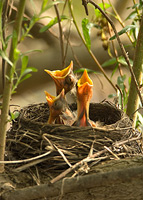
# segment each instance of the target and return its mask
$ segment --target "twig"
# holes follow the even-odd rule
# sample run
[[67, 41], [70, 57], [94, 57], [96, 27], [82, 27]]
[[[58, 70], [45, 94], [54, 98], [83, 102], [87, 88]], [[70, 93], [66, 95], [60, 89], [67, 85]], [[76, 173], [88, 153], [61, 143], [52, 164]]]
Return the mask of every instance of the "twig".
[[9, 161], [0, 161], [0, 164], [12, 164], [19, 163], [30, 162], [30, 161], [38, 159], [48, 155], [52, 152], [52, 151], [52, 150], [45, 153], [38, 156], [33, 157], [28, 159], [21, 160]]
[[119, 160], [120, 158], [115, 154], [114, 154], [112, 150], [106, 146], [104, 146], [105, 149], [112, 154], [115, 158]]
[[112, 144], [116, 147], [120, 147], [119, 146], [124, 144], [130, 142], [138, 140], [141, 140], [142, 138], [142, 136], [138, 136], [140, 137], [136, 137], [122, 141], [116, 142]]
[[82, 0], [82, 5], [84, 6], [86, 14], [88, 15], [88, 14], [87, 1], [86, 0]]
[[[63, 33], [62, 29], [60, 16], [59, 13], [58, 8], [56, 4], [54, 4], [55, 11], [57, 16], [59, 26], [60, 40], [61, 49], [62, 63], [63, 68], [65, 65], [64, 51], [64, 46], [63, 37]], [[54, 1], [56, 0], [52, 0]]]
[[49, 158], [47, 157], [45, 158], [44, 158], [32, 161], [29, 163], [23, 165], [12, 170], [14, 172], [20, 172], [29, 168], [30, 167], [34, 166], [38, 164], [47, 160]]
[[139, 86], [137, 82], [136, 78], [131, 65], [130, 64], [129, 58], [121, 41], [117, 31], [113, 22], [108, 16], [100, 7], [100, 6], [97, 5], [94, 1], [90, 0], [86, 0], [88, 5], [88, 3], [90, 3], [101, 12], [108, 21], [112, 27], [115, 34], [120, 47], [123, 55], [127, 63], [131, 74], [135, 85], [137, 90], [137, 92], [139, 96], [142, 106], [143, 106], [143, 101], [140, 91]]
[[63, 158], [64, 160], [67, 164], [68, 165], [70, 166], [68, 167], [72, 167], [72, 166], [64, 154], [61, 149], [59, 149], [55, 144], [54, 146]]

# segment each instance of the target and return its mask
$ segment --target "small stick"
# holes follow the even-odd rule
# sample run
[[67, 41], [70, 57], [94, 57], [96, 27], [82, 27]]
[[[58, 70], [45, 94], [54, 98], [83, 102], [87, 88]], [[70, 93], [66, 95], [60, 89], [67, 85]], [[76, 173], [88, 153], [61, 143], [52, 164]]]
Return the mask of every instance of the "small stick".
[[116, 158], [119, 160], [120, 158], [115, 154], [114, 154], [112, 150], [106, 146], [103, 147], [109, 152]]
[[52, 152], [52, 151], [52, 150], [45, 153], [35, 157], [27, 159], [22, 160], [8, 161], [0, 161], [0, 164], [3, 164], [1, 163], [6, 164], [10, 164], [19, 163], [30, 162], [30, 161], [38, 159], [48, 155]]
[[25, 170], [30, 167], [38, 164], [47, 160], [49, 158], [41, 158], [43, 159], [39, 159], [31, 162], [23, 165], [12, 170], [14, 172], [20, 172], [24, 170]]
[[54, 146], [63, 158], [65, 162], [70, 166], [68, 167], [72, 167], [72, 166], [64, 154], [61, 149], [59, 149], [55, 144]]
[[[57, 16], [59, 28], [60, 38], [61, 51], [62, 61], [62, 65], [64, 68], [65, 64], [64, 53], [64, 48], [63, 33], [61, 23], [61, 21], [58, 8], [56, 4], [54, 4], [55, 11]], [[55, 0], [52, 1], [55, 2]]]
[[119, 147], [119, 146], [129, 142], [137, 140], [141, 140], [143, 138], [140, 136], [138, 137], [137, 137], [125, 140], [120, 142], [116, 142], [113, 144], [115, 147]]

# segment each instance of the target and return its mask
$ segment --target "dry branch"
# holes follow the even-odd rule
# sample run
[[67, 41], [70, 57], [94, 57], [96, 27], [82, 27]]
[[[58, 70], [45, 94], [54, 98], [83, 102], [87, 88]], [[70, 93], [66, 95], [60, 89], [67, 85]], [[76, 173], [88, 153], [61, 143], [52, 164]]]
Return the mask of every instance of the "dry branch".
[[[134, 186], [134, 191], [137, 189], [139, 195], [142, 196], [143, 194], [143, 190], [140, 188], [143, 187], [143, 169], [142, 165], [137, 167], [127, 168], [114, 171], [110, 172], [100, 173], [83, 176], [80, 176], [76, 178], [66, 178], [61, 181], [56, 183], [57, 184], [45, 184], [37, 186], [21, 189], [16, 190], [11, 192], [8, 192], [2, 195], [3, 200], [10, 200], [12, 199], [17, 200], [22, 199], [20, 200], [25, 200], [40, 199], [46, 197], [51, 199], [52, 197], [59, 196], [62, 194], [63, 196], [67, 194], [72, 193], [83, 191], [93, 188], [95, 188], [97, 193], [99, 193], [101, 188], [106, 187], [111, 188], [113, 195], [114, 191], [112, 189], [113, 185], [118, 185], [118, 186], [123, 184], [125, 189], [127, 188], [128, 184], [128, 183], [132, 183]], [[128, 196], [126, 194], [126, 200], [133, 199], [134, 199], [135, 195], [136, 194], [129, 193]], [[118, 195], [120, 196], [121, 192], [122, 191], [118, 191]], [[137, 184], [137, 181], [139, 181], [140, 185]], [[108, 197], [108, 195], [106, 199], [110, 199]], [[135, 182], [136, 180], [136, 184], [134, 184]], [[140, 190], [138, 188], [139, 186]]]

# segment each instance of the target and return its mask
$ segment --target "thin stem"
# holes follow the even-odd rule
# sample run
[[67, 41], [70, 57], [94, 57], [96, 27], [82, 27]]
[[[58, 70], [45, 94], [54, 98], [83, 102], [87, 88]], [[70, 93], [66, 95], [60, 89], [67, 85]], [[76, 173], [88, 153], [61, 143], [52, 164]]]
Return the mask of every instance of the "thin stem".
[[69, 4], [69, 8], [71, 13], [72, 19], [73, 17], [73, 22], [81, 39], [87, 50], [90, 55], [97, 65], [99, 69], [103, 74], [110, 84], [111, 84], [115, 91], [117, 91], [117, 90], [115, 86], [112, 82], [108, 77], [106, 74], [106, 73], [95, 56], [94, 55], [92, 51], [88, 48], [84, 39], [79, 29], [74, 16], [71, 4], [71, 0], [68, 1]]
[[[63, 32], [61, 24], [61, 21], [58, 9], [57, 5], [55, 4], [54, 6], [58, 21], [59, 28], [60, 38], [61, 53], [62, 61], [62, 66], [64, 67], [65, 66], [64, 51], [64, 45], [63, 36]], [[52, 0], [54, 1], [56, 0]]]

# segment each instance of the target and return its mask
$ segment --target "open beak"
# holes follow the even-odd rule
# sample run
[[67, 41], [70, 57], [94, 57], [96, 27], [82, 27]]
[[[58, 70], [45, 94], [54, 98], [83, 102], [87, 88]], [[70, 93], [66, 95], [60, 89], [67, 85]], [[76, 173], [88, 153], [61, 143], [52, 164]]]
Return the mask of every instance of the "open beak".
[[83, 75], [78, 81], [77, 84], [77, 119], [74, 123], [73, 125], [78, 126], [90, 126], [89, 113], [89, 106], [93, 91], [92, 92], [93, 87], [93, 83], [88, 74], [85, 68]]
[[66, 68], [62, 70], [54, 70], [56, 71], [45, 70], [53, 79], [56, 85], [56, 88], [57, 94], [58, 96], [64, 87], [65, 90], [65, 94], [71, 90], [75, 84], [76, 80], [73, 72], [73, 62], [71, 61], [70, 65]]
[[68, 105], [65, 99], [65, 92], [63, 88], [61, 92], [57, 97], [51, 95], [47, 92], [45, 90], [46, 97], [49, 107], [50, 114], [49, 115], [48, 123], [51, 124], [63, 124], [62, 116], [66, 117], [68, 116], [67, 120], [68, 120], [70, 116], [71, 118], [71, 113], [69, 109], [68, 110]]
[[82, 76], [77, 83], [77, 98], [83, 101], [83, 102], [86, 101], [84, 102], [90, 101], [91, 97], [92, 97], [92, 93], [93, 83], [89, 76], [88, 75], [87, 70], [85, 69], [83, 74]]

